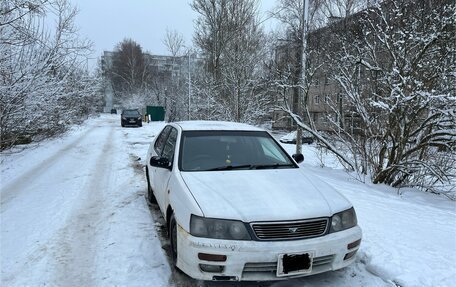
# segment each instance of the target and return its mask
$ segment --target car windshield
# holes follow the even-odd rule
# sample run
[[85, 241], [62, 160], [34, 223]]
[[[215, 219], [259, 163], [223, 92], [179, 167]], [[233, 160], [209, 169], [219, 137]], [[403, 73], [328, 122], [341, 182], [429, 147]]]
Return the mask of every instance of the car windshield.
[[123, 112], [124, 116], [133, 117], [139, 117], [140, 115], [138, 111], [136, 110], [126, 110]]
[[296, 168], [296, 166], [285, 152], [271, 137], [267, 132], [257, 131], [188, 131], [183, 133], [181, 144], [179, 159], [179, 166], [181, 171], [204, 171], [227, 170], [258, 169]]

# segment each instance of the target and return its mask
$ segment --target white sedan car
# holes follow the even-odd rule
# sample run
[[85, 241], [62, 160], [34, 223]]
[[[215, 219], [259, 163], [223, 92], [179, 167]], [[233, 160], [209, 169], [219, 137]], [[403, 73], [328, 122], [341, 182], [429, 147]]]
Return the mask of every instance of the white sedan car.
[[146, 168], [149, 201], [157, 203], [165, 218], [168, 226], [173, 262], [175, 266], [191, 277], [202, 280], [258, 281], [284, 279], [310, 275], [342, 268], [353, 262], [360, 245], [362, 235], [353, 206], [348, 200], [319, 179], [313, 178], [297, 164], [303, 160], [303, 155], [289, 156], [269, 133], [261, 129], [244, 124], [224, 122], [191, 121], [167, 124], [149, 147]]

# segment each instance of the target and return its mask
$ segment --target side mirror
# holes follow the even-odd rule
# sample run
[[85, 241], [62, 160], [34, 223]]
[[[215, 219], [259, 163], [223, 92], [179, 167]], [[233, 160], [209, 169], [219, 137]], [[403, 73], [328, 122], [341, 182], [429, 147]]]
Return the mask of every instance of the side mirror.
[[171, 164], [167, 158], [156, 156], [154, 156], [150, 158], [150, 165], [155, 167], [164, 168], [171, 170]]
[[304, 161], [304, 157], [303, 154], [293, 154], [292, 156], [294, 160], [298, 163], [300, 163]]

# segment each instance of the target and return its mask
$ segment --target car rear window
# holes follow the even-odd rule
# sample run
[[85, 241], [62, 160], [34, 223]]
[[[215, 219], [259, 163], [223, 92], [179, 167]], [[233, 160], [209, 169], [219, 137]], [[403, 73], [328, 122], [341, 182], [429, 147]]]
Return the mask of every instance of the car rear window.
[[134, 110], [127, 110], [122, 113], [126, 116], [133, 117], [139, 117], [140, 115], [140, 113], [138, 111]]

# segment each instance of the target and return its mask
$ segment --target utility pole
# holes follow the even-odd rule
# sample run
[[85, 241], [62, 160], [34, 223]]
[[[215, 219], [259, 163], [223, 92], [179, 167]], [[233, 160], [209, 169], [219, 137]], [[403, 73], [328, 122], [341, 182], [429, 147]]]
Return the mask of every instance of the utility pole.
[[190, 49], [188, 52], [188, 120], [190, 120], [190, 113], [191, 95], [191, 78], [190, 61]]
[[[302, 41], [301, 45], [302, 53], [301, 57], [300, 82], [298, 105], [297, 111], [302, 120], [304, 120], [304, 114], [303, 105], [308, 105], [304, 101], [306, 81], [306, 59], [307, 51], [306, 53], [307, 44], [306, 37], [307, 33], [308, 19], [308, 8], [309, 0], [304, 0], [303, 6], [303, 10], [302, 21], [303, 19], [302, 28]], [[296, 142], [296, 154], [302, 154], [302, 129], [297, 125]]]

